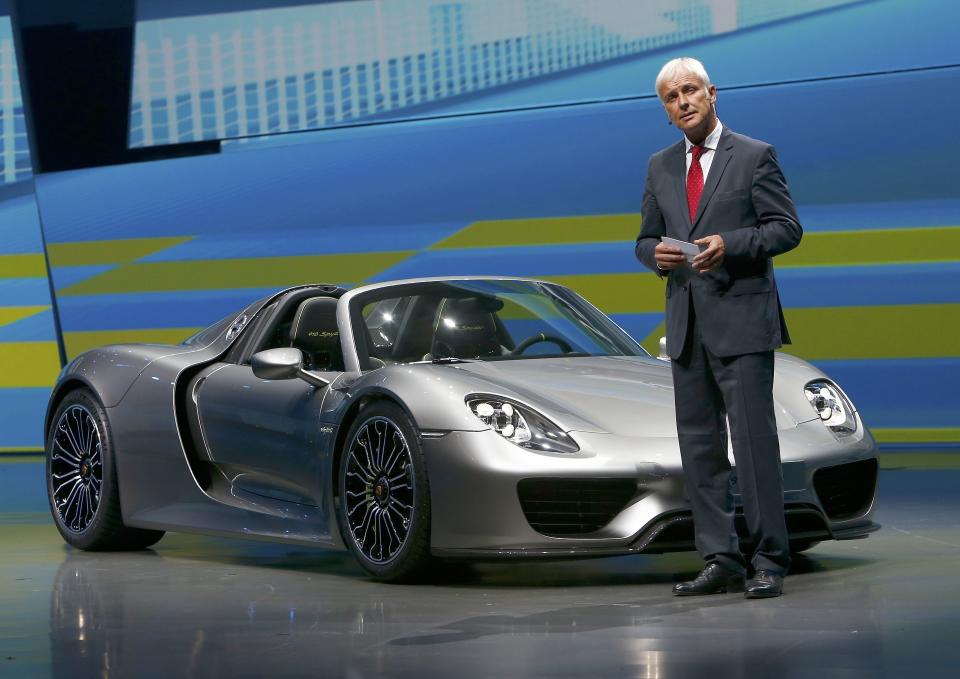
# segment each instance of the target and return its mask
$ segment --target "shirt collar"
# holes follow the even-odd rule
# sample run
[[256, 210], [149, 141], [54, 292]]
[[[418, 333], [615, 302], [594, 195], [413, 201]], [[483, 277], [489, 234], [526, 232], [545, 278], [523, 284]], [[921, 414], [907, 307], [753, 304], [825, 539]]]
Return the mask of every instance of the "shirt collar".
[[[706, 138], [703, 143], [702, 146], [709, 150], [715, 151], [718, 145], [719, 139], [723, 129], [722, 123], [718, 120], [715, 128]], [[685, 152], [689, 153], [693, 145], [688, 138], [684, 134]]]

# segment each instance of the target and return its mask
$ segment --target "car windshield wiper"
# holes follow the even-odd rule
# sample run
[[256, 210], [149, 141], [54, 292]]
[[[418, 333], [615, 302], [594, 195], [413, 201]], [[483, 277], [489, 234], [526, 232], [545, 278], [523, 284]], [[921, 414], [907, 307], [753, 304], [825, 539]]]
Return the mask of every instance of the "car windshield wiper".
[[438, 358], [434, 358], [429, 361], [433, 364], [444, 364], [467, 363], [477, 362], [471, 359], [464, 359], [456, 357], [440, 357]]

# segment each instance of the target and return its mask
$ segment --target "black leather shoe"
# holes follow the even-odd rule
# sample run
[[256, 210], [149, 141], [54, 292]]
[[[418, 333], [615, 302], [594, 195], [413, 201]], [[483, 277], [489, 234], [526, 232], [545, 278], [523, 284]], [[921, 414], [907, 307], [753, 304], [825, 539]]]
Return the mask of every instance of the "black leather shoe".
[[763, 569], [756, 571], [755, 576], [746, 582], [745, 598], [767, 598], [781, 596], [783, 587], [783, 576], [775, 572]]
[[676, 584], [673, 588], [673, 594], [677, 596], [705, 595], [730, 592], [744, 592], [744, 576], [729, 570], [716, 563], [709, 563], [694, 580]]

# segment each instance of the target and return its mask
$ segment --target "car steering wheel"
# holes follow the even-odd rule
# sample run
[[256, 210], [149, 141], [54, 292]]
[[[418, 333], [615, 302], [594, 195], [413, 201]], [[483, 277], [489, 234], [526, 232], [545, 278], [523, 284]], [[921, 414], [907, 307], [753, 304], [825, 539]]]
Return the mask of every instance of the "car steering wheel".
[[565, 353], [569, 353], [573, 351], [572, 346], [564, 339], [560, 337], [552, 335], [548, 335], [543, 333], [538, 333], [523, 340], [514, 347], [510, 353], [514, 355], [522, 354], [526, 349], [535, 344], [543, 342], [548, 342], [556, 344]]

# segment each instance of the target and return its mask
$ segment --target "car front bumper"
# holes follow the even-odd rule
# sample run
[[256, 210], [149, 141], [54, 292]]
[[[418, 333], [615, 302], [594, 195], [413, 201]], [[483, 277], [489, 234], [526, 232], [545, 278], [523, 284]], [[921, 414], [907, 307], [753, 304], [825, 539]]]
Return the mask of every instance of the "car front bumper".
[[[686, 551], [694, 549], [692, 519], [688, 502], [684, 499], [683, 477], [676, 438], [622, 437], [608, 434], [570, 432], [582, 449], [578, 454], [542, 453], [518, 447], [489, 430], [477, 432], [452, 431], [436, 438], [423, 438], [432, 501], [431, 540], [433, 552], [442, 557], [489, 558], [585, 557], [646, 552]], [[877, 445], [865, 430], [855, 440], [839, 441], [828, 435], [818, 421], [780, 432], [785, 512], [791, 540], [800, 543], [864, 537], [880, 527], [872, 521], [877, 483]], [[520, 482], [534, 479], [561, 489], [577, 488], [578, 484], [631, 483], [636, 487], [603, 524], [583, 532], [561, 534], [532, 525], [530, 503], [521, 497]], [[552, 495], [557, 511], [577, 515], [579, 498]], [[741, 517], [737, 521], [742, 540], [747, 536]]]

